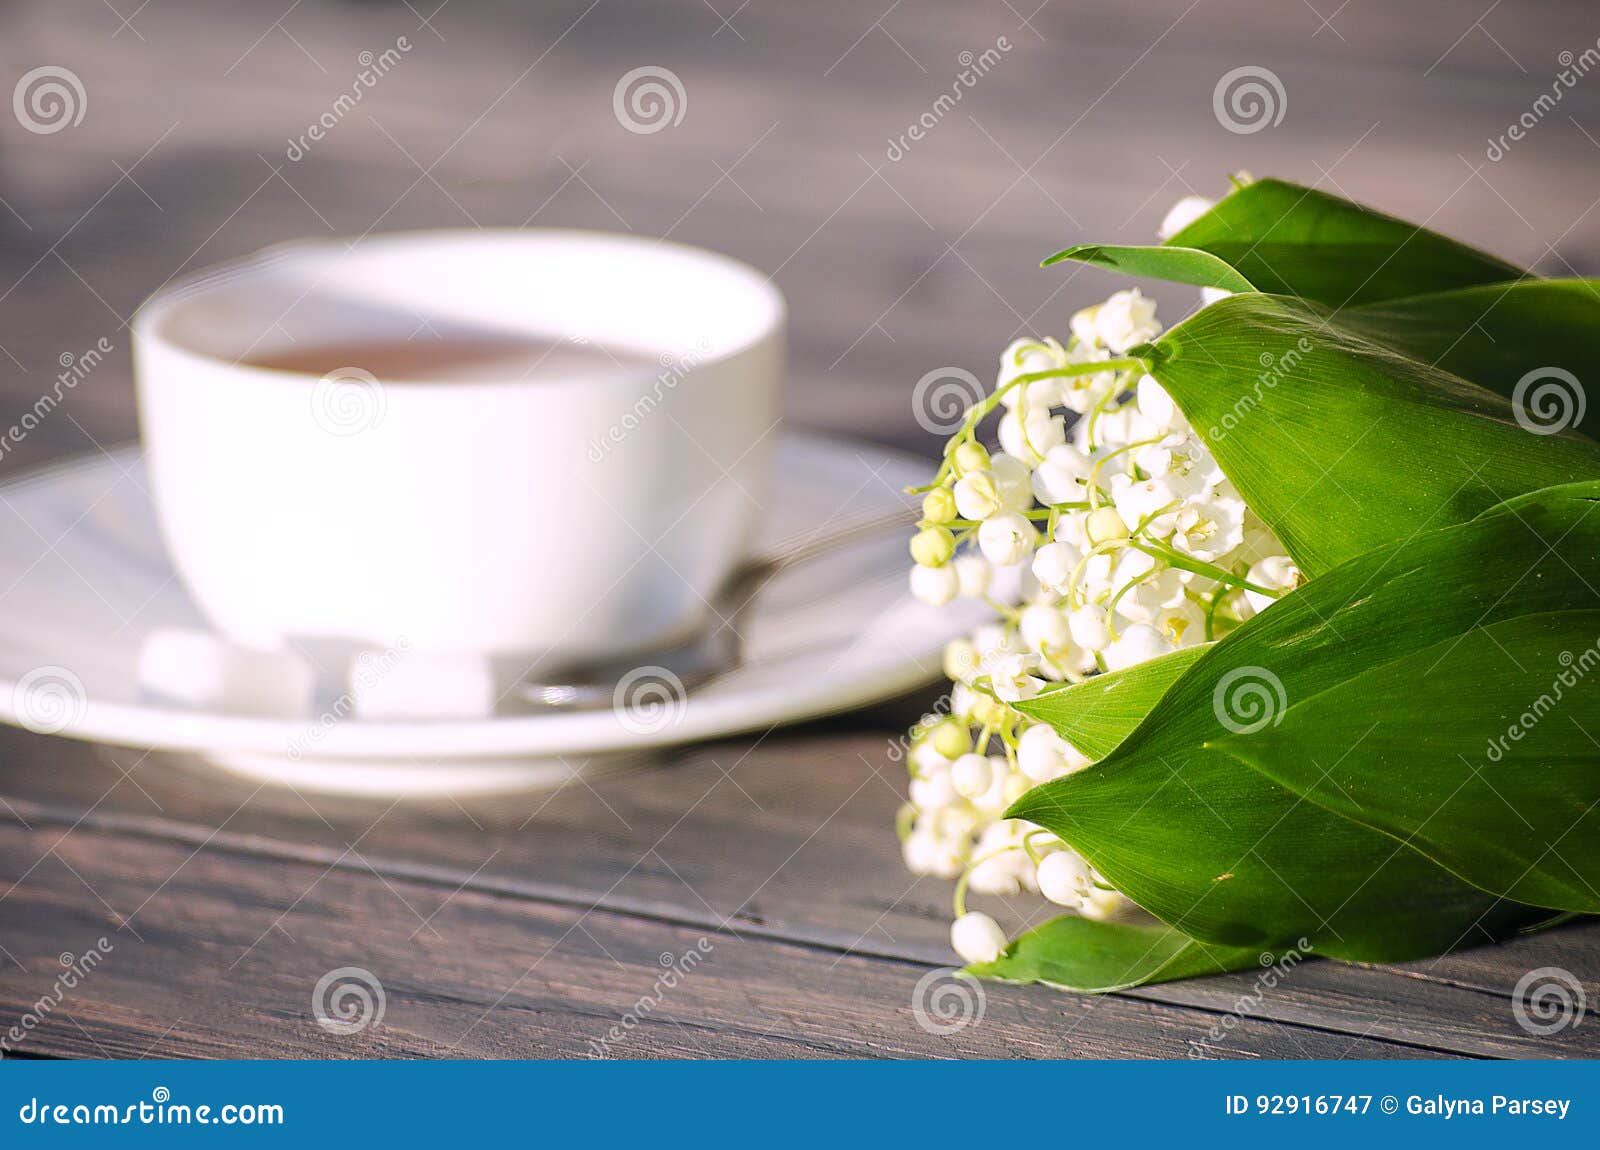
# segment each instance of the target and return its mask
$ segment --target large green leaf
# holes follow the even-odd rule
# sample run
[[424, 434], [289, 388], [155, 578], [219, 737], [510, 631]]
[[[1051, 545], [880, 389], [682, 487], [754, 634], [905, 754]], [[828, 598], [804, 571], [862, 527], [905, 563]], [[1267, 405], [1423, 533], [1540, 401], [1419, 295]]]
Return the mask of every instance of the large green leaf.
[[[1585, 483], [1530, 495], [1467, 523], [1421, 534], [1348, 561], [1286, 597], [1207, 650], [1160, 699], [1154, 712], [1101, 763], [1028, 791], [1007, 813], [1046, 827], [1080, 851], [1107, 879], [1152, 914], [1194, 938], [1227, 946], [1267, 948], [1307, 937], [1318, 953], [1365, 961], [1391, 961], [1436, 954], [1488, 935], [1497, 937], [1548, 917], [1549, 911], [1509, 901], [1453, 875], [1416, 845], [1335, 812], [1322, 771], [1332, 771], [1366, 728], [1359, 711], [1349, 715], [1343, 736], [1291, 749], [1317, 774], [1299, 792], [1273, 780], [1230, 749], [1229, 737], [1271, 727], [1289, 704], [1302, 704], [1375, 668], [1483, 628], [1558, 611], [1600, 610], [1600, 514], [1600, 483]], [[1396, 739], [1408, 734], [1407, 762], [1432, 754], [1433, 719], [1458, 683], [1423, 676], [1408, 684], [1386, 721]], [[1500, 678], [1510, 698], [1523, 698], [1546, 677]], [[1600, 772], [1600, 749], [1588, 769]]]
[[[1578, 610], [1504, 619], [1380, 665], [1287, 709], [1278, 724], [1251, 734], [1232, 735], [1215, 744], [1280, 783], [1343, 816], [1387, 832], [1420, 849], [1475, 886], [1515, 901], [1580, 912], [1600, 911], [1600, 610]], [[1349, 749], [1321, 768], [1303, 750], [1346, 741]], [[1426, 753], [1417, 753], [1418, 687], [1428, 698]], [[1600, 567], [1591, 555], [1590, 574]]]
[[1592, 437], [1600, 436], [1600, 405], [1590, 411], [1581, 381], [1600, 378], [1600, 280], [1578, 279], [1545, 280], [1529, 279], [1393, 300], [1340, 312], [1340, 326], [1510, 398], [1520, 387], [1525, 420], [1537, 428], [1574, 427]]
[[1014, 983], [1037, 983], [1080, 993], [1102, 993], [1136, 986], [1275, 965], [1281, 957], [1255, 949], [1204, 944], [1162, 924], [1094, 921], [1075, 916], [1060, 916], [1016, 938], [999, 960], [967, 967], [971, 974]]
[[1316, 305], [1282, 296], [1246, 294], [1223, 299], [1193, 315], [1152, 344], [1135, 349], [1182, 410], [1251, 508], [1269, 524], [1308, 575], [1317, 574], [1380, 545], [1463, 520], [1516, 494], [1600, 475], [1600, 445], [1570, 430], [1550, 435], [1536, 434], [1518, 422], [1511, 400], [1361, 336]]
[[1317, 190], [1274, 179], [1262, 179], [1235, 190], [1160, 247], [1086, 245], [1061, 251], [1044, 262], [1078, 259], [1121, 271], [1236, 291], [1256, 290], [1301, 297], [1337, 308], [1524, 277], [1525, 272], [1513, 265], [1429, 230]]
[[1097, 675], [1079, 683], [1066, 685], [1012, 705], [1017, 711], [1049, 724], [1089, 759], [1105, 758], [1146, 717], [1169, 688], [1204, 653], [1205, 647], [1196, 646], [1180, 649], [1122, 670]]

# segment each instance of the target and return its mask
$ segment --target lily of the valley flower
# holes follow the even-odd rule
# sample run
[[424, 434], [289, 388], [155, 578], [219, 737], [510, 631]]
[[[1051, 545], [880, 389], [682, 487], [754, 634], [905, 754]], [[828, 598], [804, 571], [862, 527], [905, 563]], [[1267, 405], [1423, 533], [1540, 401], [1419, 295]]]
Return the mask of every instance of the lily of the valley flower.
[[[947, 716], [930, 716], [913, 732], [909, 802], [902, 812], [903, 854], [912, 872], [959, 879], [951, 945], [968, 962], [988, 962], [1004, 952], [1006, 934], [989, 914], [965, 911], [965, 892], [1004, 896], [1032, 890], [1080, 915], [1098, 919], [1115, 915], [1127, 902], [1067, 845], [1033, 826], [1002, 815], [1025, 790], [1089, 766], [1089, 760], [1055, 731], [1022, 715], [1012, 704], [1035, 697], [1047, 684], [1130, 667], [1174, 650], [1217, 638], [1298, 585], [1301, 576], [1269, 529], [1250, 511], [1169, 394], [1129, 351], [1160, 336], [1154, 302], [1133, 289], [1072, 315], [1068, 340], [1019, 338], [1001, 356], [995, 391], [959, 432], [936, 481], [924, 494], [922, 524], [912, 543], [912, 590], [925, 603], [989, 595], [997, 569], [1020, 568], [1021, 602], [944, 650], [943, 669], [952, 682]], [[1001, 450], [991, 453], [975, 439], [979, 417], [994, 412]], [[1185, 200], [1169, 216], [1163, 228], [1186, 227], [1207, 205]]]

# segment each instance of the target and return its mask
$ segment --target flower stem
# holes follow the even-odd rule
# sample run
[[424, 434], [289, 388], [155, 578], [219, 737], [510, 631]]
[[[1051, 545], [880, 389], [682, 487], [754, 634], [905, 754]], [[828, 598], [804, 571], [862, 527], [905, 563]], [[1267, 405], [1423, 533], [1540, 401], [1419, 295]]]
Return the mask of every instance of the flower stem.
[[1227, 586], [1242, 588], [1277, 599], [1283, 592], [1261, 586], [1239, 577], [1218, 566], [1191, 557], [1164, 543], [1154, 540], [1130, 541], [1130, 545], [1155, 558], [1162, 559], [1174, 567], [1207, 577]]

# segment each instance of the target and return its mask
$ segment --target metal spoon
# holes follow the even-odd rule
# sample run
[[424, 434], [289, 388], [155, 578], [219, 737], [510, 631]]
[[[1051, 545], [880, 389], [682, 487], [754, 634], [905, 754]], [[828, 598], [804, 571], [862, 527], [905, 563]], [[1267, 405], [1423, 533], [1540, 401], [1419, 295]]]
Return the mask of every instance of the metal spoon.
[[719, 623], [713, 631], [673, 648], [641, 653], [563, 674], [559, 681], [521, 680], [507, 694], [537, 709], [582, 710], [609, 709], [619, 705], [618, 693], [627, 694], [641, 671], [651, 672], [650, 685], [656, 704], [666, 704], [665, 694], [680, 698], [739, 667], [744, 655], [739, 623], [767, 583], [784, 570], [812, 560], [855, 541], [915, 523], [916, 509], [906, 507], [856, 520], [832, 529], [819, 529], [783, 542], [773, 552], [748, 561], [736, 569], [710, 601], [711, 614]]

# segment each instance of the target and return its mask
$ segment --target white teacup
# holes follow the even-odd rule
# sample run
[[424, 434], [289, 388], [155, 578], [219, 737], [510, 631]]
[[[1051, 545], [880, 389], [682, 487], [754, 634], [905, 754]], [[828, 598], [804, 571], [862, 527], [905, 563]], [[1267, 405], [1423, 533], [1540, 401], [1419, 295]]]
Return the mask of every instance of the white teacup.
[[[132, 328], [142, 434], [162, 530], [182, 580], [205, 616], [232, 641], [268, 649], [292, 639], [336, 639], [368, 646], [571, 660], [618, 656], [682, 639], [699, 627], [720, 584], [749, 552], [770, 466], [783, 361], [784, 302], [767, 277], [728, 258], [681, 246], [607, 234], [556, 230], [426, 232], [283, 245], [161, 291], [142, 307]], [[355, 362], [327, 377], [247, 364], [312, 347], [441, 337], [560, 339], [648, 356], [623, 368], [521, 379], [375, 378]]]

